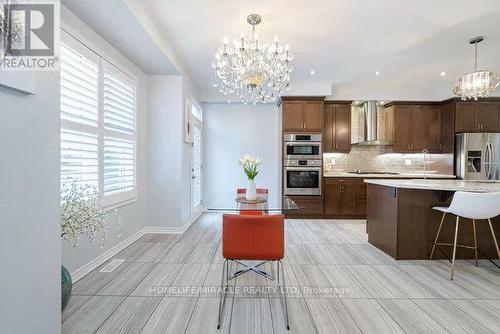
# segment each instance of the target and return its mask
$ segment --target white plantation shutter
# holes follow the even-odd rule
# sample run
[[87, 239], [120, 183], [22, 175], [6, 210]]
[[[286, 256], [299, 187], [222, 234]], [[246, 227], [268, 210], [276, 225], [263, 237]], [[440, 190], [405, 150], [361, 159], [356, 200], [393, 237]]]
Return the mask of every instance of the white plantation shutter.
[[74, 131], [62, 129], [61, 132], [61, 185], [72, 182], [76, 182], [82, 184], [86, 184], [98, 187], [98, 139], [96, 134], [87, 134], [83, 132]]
[[63, 43], [61, 46], [61, 64], [60, 68], [61, 84], [61, 119], [97, 127], [98, 123], [98, 109], [99, 59], [90, 60], [67, 45]]
[[104, 197], [104, 204], [109, 206], [136, 199], [136, 81], [62, 30], [61, 56], [61, 185], [71, 182], [96, 186]]
[[75, 182], [82, 184], [87, 184], [98, 187], [99, 183], [98, 125], [99, 103], [99, 57], [74, 40], [68, 39], [61, 44], [60, 84], [61, 138], [61, 188], [67, 183]]
[[122, 80], [107, 69], [105, 69], [104, 74], [104, 125], [105, 129], [110, 129], [133, 135], [135, 132], [135, 97], [134, 86], [126, 82], [129, 80]]
[[103, 84], [104, 156], [104, 195], [111, 195], [118, 197], [122, 200], [126, 200], [131, 196], [135, 196], [136, 182], [136, 140], [135, 87], [135, 82], [123, 73], [107, 62], [103, 62]]
[[105, 163], [104, 168], [104, 194], [110, 194], [134, 190], [135, 186], [135, 142], [127, 140], [104, 137], [104, 159]]

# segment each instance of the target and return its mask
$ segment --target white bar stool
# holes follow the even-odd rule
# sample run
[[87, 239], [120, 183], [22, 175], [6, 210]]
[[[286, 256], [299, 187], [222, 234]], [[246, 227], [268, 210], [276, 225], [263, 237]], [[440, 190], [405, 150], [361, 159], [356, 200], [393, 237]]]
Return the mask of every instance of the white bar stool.
[[[476, 220], [483, 219], [488, 220], [497, 253], [500, 259], [500, 251], [493, 227], [490, 219], [500, 215], [500, 192], [486, 193], [477, 193], [457, 191], [454, 195], [451, 203], [449, 207], [433, 207], [433, 209], [444, 213], [443, 214], [433, 245], [430, 256], [431, 261], [436, 245], [453, 246], [453, 252], [450, 279], [453, 280], [456, 252], [457, 247], [467, 248], [475, 250], [476, 267], [478, 266], [477, 247]], [[474, 236], [474, 246], [462, 245], [457, 245], [457, 240], [459, 225], [459, 217], [472, 219], [472, 223]], [[447, 213], [456, 215], [455, 232], [453, 244], [449, 243], [437, 243], [445, 217]]]

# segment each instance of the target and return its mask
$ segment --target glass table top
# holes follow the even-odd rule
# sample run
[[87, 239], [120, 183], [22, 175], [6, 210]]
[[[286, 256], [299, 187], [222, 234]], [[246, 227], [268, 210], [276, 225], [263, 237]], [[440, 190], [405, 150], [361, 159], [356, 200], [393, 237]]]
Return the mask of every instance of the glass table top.
[[267, 195], [258, 194], [257, 196], [261, 203], [244, 203], [244, 196], [238, 195], [234, 192], [230, 193], [219, 193], [208, 198], [206, 202], [207, 211], [220, 212], [258, 211], [266, 211], [270, 213], [285, 213], [289, 211], [297, 210], [300, 208], [293, 200], [286, 196], [279, 194], [273, 194], [271, 193]]

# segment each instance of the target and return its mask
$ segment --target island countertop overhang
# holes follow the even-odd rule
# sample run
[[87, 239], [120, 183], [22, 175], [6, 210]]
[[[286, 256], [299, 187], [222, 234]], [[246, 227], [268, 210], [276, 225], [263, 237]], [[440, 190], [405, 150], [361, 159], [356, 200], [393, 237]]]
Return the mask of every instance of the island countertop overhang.
[[385, 186], [394, 188], [426, 190], [449, 191], [458, 191], [481, 192], [500, 192], [500, 182], [490, 181], [455, 180], [440, 180], [418, 179], [403, 180], [399, 179], [365, 179], [364, 183]]

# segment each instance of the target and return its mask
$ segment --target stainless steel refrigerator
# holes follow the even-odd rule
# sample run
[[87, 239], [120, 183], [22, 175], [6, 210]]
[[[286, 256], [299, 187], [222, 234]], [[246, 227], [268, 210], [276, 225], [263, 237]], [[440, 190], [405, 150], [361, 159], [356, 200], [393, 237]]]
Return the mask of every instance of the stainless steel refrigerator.
[[456, 176], [461, 179], [470, 180], [500, 180], [500, 133], [464, 133], [456, 135], [455, 158], [455, 166]]

